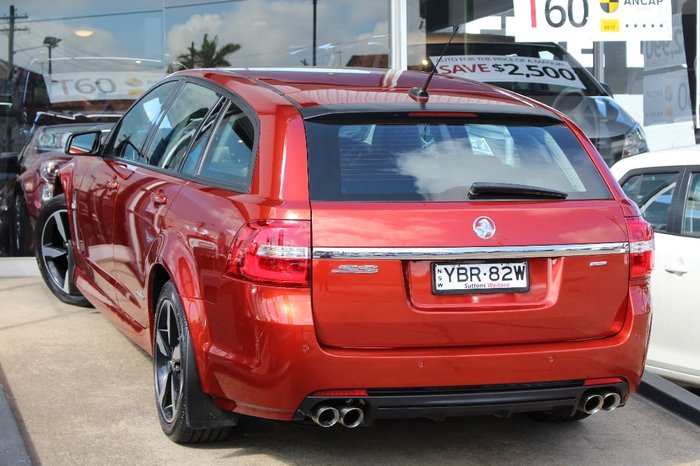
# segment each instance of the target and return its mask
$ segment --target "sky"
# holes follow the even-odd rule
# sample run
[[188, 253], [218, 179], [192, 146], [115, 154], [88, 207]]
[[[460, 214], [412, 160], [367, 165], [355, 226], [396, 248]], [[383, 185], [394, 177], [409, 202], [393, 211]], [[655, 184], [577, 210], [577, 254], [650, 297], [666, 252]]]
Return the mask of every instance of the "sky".
[[[142, 64], [165, 68], [189, 47], [193, 40], [198, 47], [205, 33], [211, 38], [218, 37], [218, 44], [238, 43], [242, 49], [228, 57], [234, 66], [279, 65], [297, 65], [311, 62], [312, 0], [125, 0], [120, 2], [80, 0], [15, 0], [17, 14], [30, 16], [16, 21], [17, 31], [15, 35], [15, 64], [38, 71], [48, 58], [48, 48], [42, 45], [45, 37], [50, 36], [62, 39], [52, 51], [54, 73], [101, 67], [106, 64], [60, 60], [67, 57], [128, 57], [141, 60]], [[389, 0], [318, 0], [318, 25], [319, 64], [341, 64], [332, 62], [347, 61], [353, 53], [386, 53], [389, 9]], [[8, 59], [8, 40], [6, 34], [0, 36], [0, 59]], [[74, 32], [79, 29], [94, 31], [90, 37], [78, 37]], [[0, 14], [9, 15], [9, 5], [4, 1]]]

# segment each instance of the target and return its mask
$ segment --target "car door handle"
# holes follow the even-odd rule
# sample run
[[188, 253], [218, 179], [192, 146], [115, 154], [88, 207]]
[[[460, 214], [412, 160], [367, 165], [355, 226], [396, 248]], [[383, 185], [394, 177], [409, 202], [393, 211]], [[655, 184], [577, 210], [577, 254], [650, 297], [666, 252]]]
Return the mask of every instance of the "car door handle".
[[665, 264], [665, 271], [673, 274], [681, 276], [685, 274], [689, 271], [681, 259], [677, 261], [674, 261], [670, 263]]
[[167, 196], [161, 191], [157, 191], [159, 192], [153, 193], [151, 195], [151, 199], [154, 204], [158, 206], [167, 204], [168, 200]]

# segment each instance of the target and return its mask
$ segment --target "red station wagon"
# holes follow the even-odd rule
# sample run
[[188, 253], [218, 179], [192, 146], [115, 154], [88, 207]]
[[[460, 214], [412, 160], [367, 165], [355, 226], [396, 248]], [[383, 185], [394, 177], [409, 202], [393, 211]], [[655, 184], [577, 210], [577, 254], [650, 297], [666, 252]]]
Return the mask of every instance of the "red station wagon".
[[79, 154], [60, 170], [60, 193], [41, 211], [37, 231], [37, 261], [48, 286], [62, 301], [93, 305], [153, 357], [156, 399], [161, 426], [172, 440], [182, 443], [221, 439], [231, 431], [238, 414], [351, 428], [380, 419], [530, 412], [549, 421], [576, 420], [623, 405], [640, 384], [650, 327], [649, 279], [653, 260], [653, 235], [636, 206], [625, 196], [591, 143], [568, 118], [530, 99], [487, 85], [436, 75], [428, 87], [429, 97], [408, 95], [427, 80], [424, 73], [380, 70], [287, 69], [191, 70], [168, 76], [132, 106], [101, 148], [98, 132], [74, 134], [66, 150]]

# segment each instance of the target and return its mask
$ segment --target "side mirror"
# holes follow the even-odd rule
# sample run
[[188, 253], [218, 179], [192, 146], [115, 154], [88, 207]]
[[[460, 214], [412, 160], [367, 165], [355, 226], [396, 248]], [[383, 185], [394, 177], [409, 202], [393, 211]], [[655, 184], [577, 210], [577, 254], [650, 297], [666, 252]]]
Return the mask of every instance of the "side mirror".
[[102, 133], [99, 129], [94, 131], [75, 133], [71, 134], [66, 142], [65, 153], [71, 155], [93, 155], [97, 154], [99, 150]]

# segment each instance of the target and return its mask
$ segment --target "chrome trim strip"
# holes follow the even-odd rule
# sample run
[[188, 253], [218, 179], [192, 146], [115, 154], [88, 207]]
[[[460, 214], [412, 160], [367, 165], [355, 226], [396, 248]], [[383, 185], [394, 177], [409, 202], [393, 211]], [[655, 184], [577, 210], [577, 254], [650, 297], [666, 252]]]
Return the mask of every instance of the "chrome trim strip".
[[500, 259], [554, 257], [623, 254], [629, 253], [631, 247], [627, 241], [617, 243], [584, 244], [562, 245], [534, 246], [478, 247], [454, 248], [339, 248], [319, 247], [313, 248], [312, 257], [316, 259], [386, 260], [451, 260], [462, 259], [466, 260], [481, 259]]

